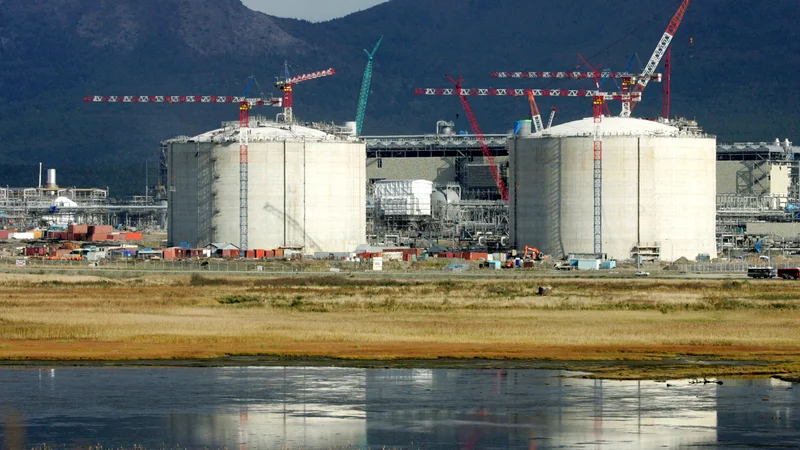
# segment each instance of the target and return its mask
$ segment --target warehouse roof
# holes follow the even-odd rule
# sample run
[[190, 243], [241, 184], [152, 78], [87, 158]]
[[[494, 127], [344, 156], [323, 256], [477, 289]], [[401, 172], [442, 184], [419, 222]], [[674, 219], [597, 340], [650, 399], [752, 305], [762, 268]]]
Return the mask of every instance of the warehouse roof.
[[[600, 127], [600, 134], [604, 136], [676, 136], [682, 134], [680, 129], [663, 123], [649, 120], [634, 118], [610, 117], [603, 117]], [[532, 135], [538, 137], [562, 137], [593, 136], [595, 128], [595, 121], [591, 117], [554, 126]]]

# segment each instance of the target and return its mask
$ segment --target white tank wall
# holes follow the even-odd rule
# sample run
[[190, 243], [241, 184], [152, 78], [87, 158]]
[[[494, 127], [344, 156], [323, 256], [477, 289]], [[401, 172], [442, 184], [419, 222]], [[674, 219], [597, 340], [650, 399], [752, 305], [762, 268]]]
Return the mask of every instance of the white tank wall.
[[[610, 258], [629, 259], [634, 245], [661, 245], [661, 260], [674, 260], [681, 257], [694, 258], [700, 253], [716, 254], [715, 233], [716, 143], [714, 138], [633, 136], [605, 136], [603, 141], [603, 250]], [[534, 137], [509, 139], [510, 175], [511, 233], [514, 245], [519, 248], [530, 245], [554, 256], [593, 252], [593, 139], [589, 137]]]
[[[365, 144], [351, 141], [300, 141], [255, 142], [249, 145], [249, 163], [248, 248], [303, 247], [304, 252], [349, 252], [365, 241], [366, 228], [365, 197], [366, 193]], [[237, 141], [221, 144], [174, 143], [170, 147], [170, 181], [181, 188], [171, 190], [170, 243], [190, 242], [194, 246], [204, 246], [211, 242], [224, 242], [240, 245], [239, 216], [239, 150]], [[210, 195], [204, 193], [204, 174], [210, 174]], [[195, 156], [210, 151], [210, 157]], [[197, 180], [198, 188], [194, 189], [192, 178]], [[210, 170], [203, 170], [207, 164]]]

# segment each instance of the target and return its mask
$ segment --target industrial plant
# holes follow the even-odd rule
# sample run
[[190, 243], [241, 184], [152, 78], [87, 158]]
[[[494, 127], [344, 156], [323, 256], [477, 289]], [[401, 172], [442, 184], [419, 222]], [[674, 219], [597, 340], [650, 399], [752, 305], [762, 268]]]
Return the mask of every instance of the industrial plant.
[[[784, 138], [764, 143], [721, 144], [695, 121], [672, 116], [670, 109], [670, 45], [690, 2], [683, 0], [642, 72], [581, 71], [563, 72], [493, 72], [490, 77], [511, 83], [520, 79], [562, 82], [566, 89], [464, 88], [460, 77], [448, 77], [449, 87], [416, 88], [414, 94], [460, 103], [472, 129], [457, 131], [455, 123], [442, 120], [431, 125], [430, 133], [412, 135], [362, 136], [374, 60], [381, 40], [369, 51], [355, 121], [341, 125], [300, 121], [293, 112], [293, 85], [336, 74], [334, 68], [290, 77], [288, 67], [275, 84], [282, 97], [247, 96], [256, 79], [251, 78], [243, 96], [86, 96], [86, 103], [230, 103], [238, 106], [240, 118], [196, 136], [178, 136], [161, 142], [158, 183], [144, 195], [127, 201], [111, 200], [107, 189], [58, 188], [54, 170], [47, 172], [47, 183], [34, 188], [0, 188], [0, 207], [7, 226], [101, 224], [167, 231], [165, 246], [187, 249], [224, 248], [239, 256], [274, 254], [327, 255], [348, 258], [368, 249], [426, 249], [427, 253], [476, 252], [504, 259], [516, 252], [560, 259], [591, 258], [596, 260], [647, 261], [706, 260], [759, 245], [800, 254], [800, 169], [797, 163], [800, 149]], [[527, 99], [531, 114], [523, 120], [508, 119], [510, 133], [484, 134], [468, 101], [471, 96]], [[559, 125], [555, 107], [544, 121], [536, 97], [564, 97], [591, 102], [591, 116]], [[645, 119], [631, 117], [649, 83], [662, 83], [662, 117]], [[281, 107], [274, 118], [249, 114], [254, 107]], [[600, 88], [610, 78], [622, 84], [618, 92], [606, 92]], [[574, 89], [577, 82], [594, 82], [596, 89]], [[621, 107], [618, 115], [611, 114], [611, 103]], [[655, 72], [664, 60], [664, 73]]]

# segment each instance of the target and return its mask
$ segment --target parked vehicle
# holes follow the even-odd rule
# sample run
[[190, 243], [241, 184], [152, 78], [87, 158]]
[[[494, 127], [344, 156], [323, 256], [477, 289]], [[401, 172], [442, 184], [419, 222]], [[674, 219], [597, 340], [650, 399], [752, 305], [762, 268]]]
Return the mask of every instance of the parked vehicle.
[[747, 272], [747, 276], [758, 279], [759, 278], [773, 278], [777, 275], [777, 271], [771, 267], [750, 267]]
[[800, 268], [781, 268], [777, 270], [777, 276], [784, 279], [800, 279]]

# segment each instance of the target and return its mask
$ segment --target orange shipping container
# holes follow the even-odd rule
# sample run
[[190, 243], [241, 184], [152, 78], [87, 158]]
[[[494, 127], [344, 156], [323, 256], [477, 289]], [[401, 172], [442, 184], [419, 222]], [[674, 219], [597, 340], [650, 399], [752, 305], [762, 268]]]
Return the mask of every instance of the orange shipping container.
[[140, 232], [127, 232], [126, 235], [126, 240], [131, 241], [141, 241], [142, 239], [142, 233]]

